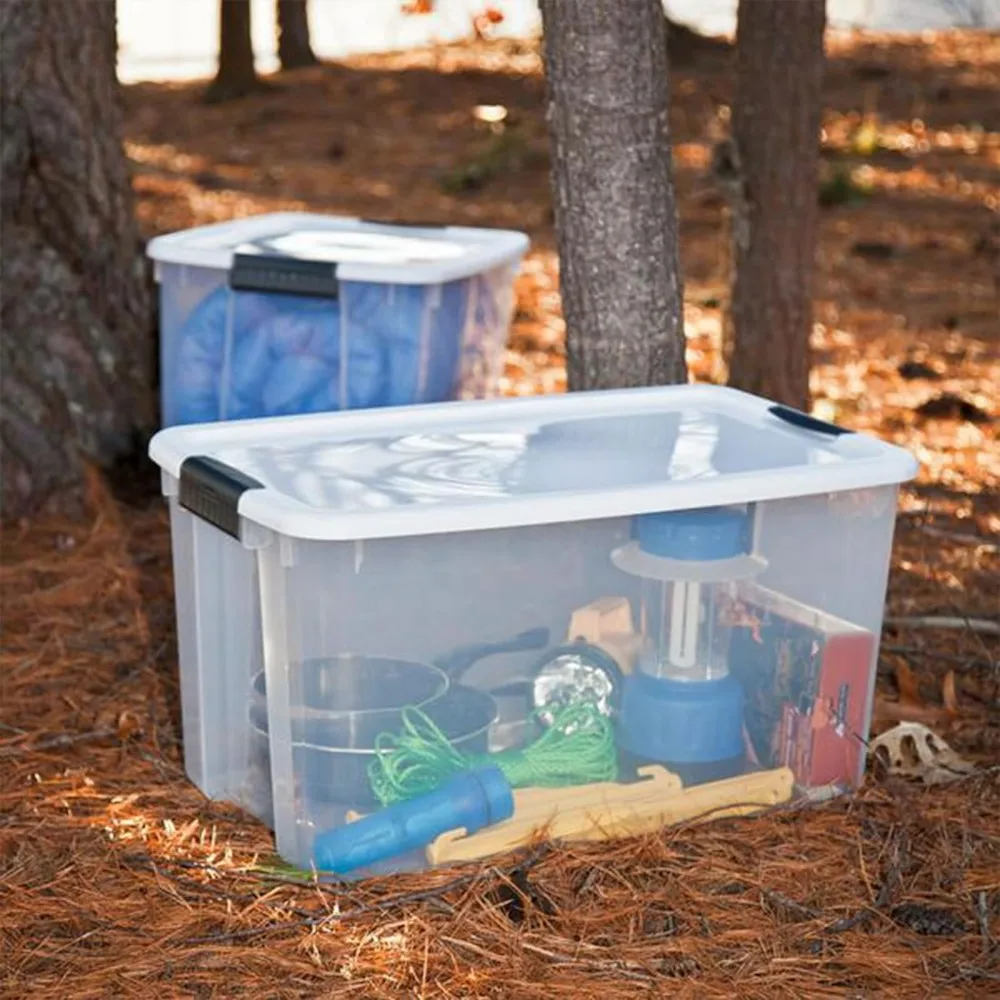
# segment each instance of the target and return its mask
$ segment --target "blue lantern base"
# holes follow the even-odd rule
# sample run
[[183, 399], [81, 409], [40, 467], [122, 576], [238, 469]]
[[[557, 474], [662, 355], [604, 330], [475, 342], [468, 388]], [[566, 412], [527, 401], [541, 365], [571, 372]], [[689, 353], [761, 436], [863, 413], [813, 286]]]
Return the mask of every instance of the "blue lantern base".
[[625, 766], [659, 762], [677, 774], [685, 784], [696, 784], [741, 774], [745, 764], [743, 737], [744, 696], [740, 684], [730, 674], [718, 679], [699, 681], [683, 681], [654, 677], [639, 670], [625, 680], [618, 725], [618, 743]]

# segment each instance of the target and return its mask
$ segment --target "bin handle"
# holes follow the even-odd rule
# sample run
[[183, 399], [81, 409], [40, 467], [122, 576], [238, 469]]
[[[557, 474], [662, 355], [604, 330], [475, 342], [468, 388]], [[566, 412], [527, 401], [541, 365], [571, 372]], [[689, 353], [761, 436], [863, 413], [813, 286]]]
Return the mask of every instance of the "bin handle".
[[836, 436], [855, 433], [853, 431], [814, 417], [797, 409], [781, 404], [776, 404], [769, 407], [769, 412], [783, 421], [796, 427], [831, 436]]

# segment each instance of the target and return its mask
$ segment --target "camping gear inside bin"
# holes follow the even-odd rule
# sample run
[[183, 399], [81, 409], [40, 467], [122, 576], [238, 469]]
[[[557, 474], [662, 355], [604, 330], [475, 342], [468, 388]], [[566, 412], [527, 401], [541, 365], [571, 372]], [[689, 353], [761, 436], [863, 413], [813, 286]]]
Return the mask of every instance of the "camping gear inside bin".
[[[548, 643], [548, 629], [536, 628], [504, 641], [460, 646], [430, 664], [356, 655], [307, 660], [291, 667], [293, 687], [302, 691], [302, 706], [292, 713], [292, 741], [306, 781], [317, 798], [358, 810], [375, 807], [367, 770], [374, 754], [377, 737], [400, 730], [403, 708], [420, 708], [459, 751], [470, 753], [488, 752], [490, 728], [500, 715], [491, 694], [457, 682], [470, 667], [488, 656], [538, 649]], [[255, 767], [263, 773], [269, 761], [266, 690], [263, 671], [254, 676], [250, 716]]]
[[744, 768], [743, 718], [744, 702], [743, 690], [729, 669], [730, 642], [737, 601], [736, 583], [761, 574], [767, 565], [753, 554], [753, 507], [747, 505], [641, 515], [634, 520], [634, 541], [613, 553], [613, 561], [621, 570], [641, 578], [641, 630], [645, 643], [636, 668], [624, 685], [619, 722], [621, 748], [639, 762], [660, 762], [679, 775], [686, 785], [738, 775]]
[[[150, 446], [170, 506], [185, 770], [208, 797], [244, 805], [266, 791], [277, 852], [290, 866], [313, 870], [317, 837], [352, 821], [435, 792], [453, 774], [495, 764], [513, 789], [514, 815], [471, 836], [511, 846], [503, 827], [512, 820], [526, 841], [552, 826], [596, 839], [632, 828], [620, 796], [631, 783], [620, 756], [664, 773], [669, 785], [630, 789], [641, 832], [727, 804], [824, 797], [850, 791], [862, 779], [900, 484], [917, 472], [913, 457], [893, 445], [724, 386], [675, 386], [373, 409], [171, 427], [157, 433]], [[402, 692], [384, 684], [385, 704], [359, 700], [351, 711], [308, 702], [294, 663], [347, 650], [448, 668], [431, 654], [461, 640], [513, 636], [532, 626], [545, 626], [553, 645], [484, 664], [413, 710], [397, 708]], [[511, 729], [535, 708], [548, 708], [536, 734], [499, 753], [492, 745], [498, 718]], [[432, 845], [384, 861], [383, 872], [439, 863]], [[750, 770], [768, 778], [769, 795], [741, 799]], [[254, 701], [253, 673], [264, 667], [267, 698]], [[586, 706], [596, 727], [562, 721]], [[362, 742], [356, 723], [384, 716]], [[593, 773], [578, 740], [592, 735]], [[407, 816], [439, 807], [437, 798], [410, 807]], [[253, 746], [266, 770], [249, 766]], [[421, 761], [418, 783], [406, 765]], [[483, 842], [461, 851], [479, 858]], [[734, 778], [704, 781], [743, 768]], [[610, 825], [595, 827], [594, 810]]]
[[513, 308], [513, 278], [529, 242], [524, 234], [502, 230], [379, 224], [355, 219], [303, 213], [275, 213], [173, 233], [151, 240], [149, 250], [161, 288], [161, 355], [164, 425], [183, 424], [442, 401], [494, 393]]

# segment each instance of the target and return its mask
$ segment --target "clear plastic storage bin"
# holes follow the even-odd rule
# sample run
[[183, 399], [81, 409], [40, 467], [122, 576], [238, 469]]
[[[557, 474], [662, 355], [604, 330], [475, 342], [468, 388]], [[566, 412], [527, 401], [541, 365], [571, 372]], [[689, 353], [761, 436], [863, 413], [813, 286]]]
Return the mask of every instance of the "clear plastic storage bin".
[[486, 397], [495, 393], [513, 310], [513, 280], [529, 241], [524, 234], [502, 230], [385, 225], [344, 217], [280, 212], [155, 237], [147, 247], [161, 288], [161, 369], [163, 424], [168, 425]]
[[351, 876], [480, 858], [527, 843], [542, 831], [571, 841], [640, 833], [695, 816], [738, 814], [804, 796], [825, 796], [855, 786], [863, 772], [898, 488], [917, 468], [906, 451], [734, 390], [690, 385], [232, 422], [163, 430], [151, 444], [172, 513], [186, 768], [205, 793], [241, 803], [275, 828], [279, 853], [294, 865]]

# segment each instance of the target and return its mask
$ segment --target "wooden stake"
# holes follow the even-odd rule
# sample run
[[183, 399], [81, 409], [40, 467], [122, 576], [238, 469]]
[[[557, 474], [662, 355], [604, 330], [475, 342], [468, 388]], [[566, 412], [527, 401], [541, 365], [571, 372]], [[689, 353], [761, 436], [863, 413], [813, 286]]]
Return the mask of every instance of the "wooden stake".
[[563, 789], [531, 789], [515, 792], [515, 813], [511, 819], [468, 837], [462, 829], [440, 835], [427, 849], [427, 860], [434, 865], [482, 858], [514, 849], [543, 838], [577, 841], [599, 840], [645, 834], [684, 820], [744, 815], [790, 800], [794, 783], [793, 772], [787, 768], [764, 771], [684, 789], [674, 775], [659, 768], [641, 770], [652, 779], [631, 785], [602, 784]]

